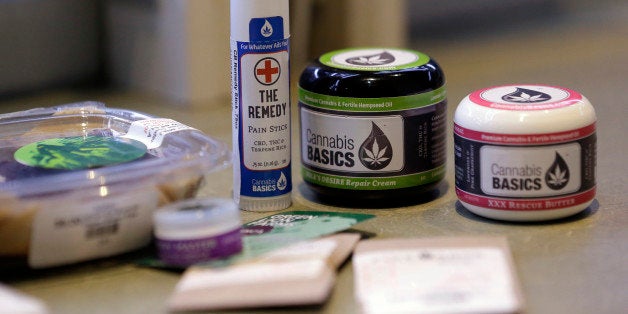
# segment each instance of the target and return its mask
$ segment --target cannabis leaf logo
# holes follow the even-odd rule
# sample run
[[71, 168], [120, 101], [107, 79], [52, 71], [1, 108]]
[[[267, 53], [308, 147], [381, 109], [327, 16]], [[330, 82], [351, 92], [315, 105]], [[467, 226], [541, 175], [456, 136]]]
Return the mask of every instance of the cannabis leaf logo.
[[368, 156], [369, 157], [363, 158], [363, 159], [368, 162], [372, 165], [380, 165], [389, 160], [391, 158], [385, 157], [387, 147], [385, 147], [380, 150], [376, 138], [375, 140], [372, 147], [372, 151], [365, 148], [364, 150]]
[[533, 103], [540, 102], [551, 99], [549, 95], [544, 93], [532, 90], [518, 87], [516, 91], [503, 96], [502, 99], [506, 101], [524, 103]]
[[272, 33], [272, 29], [271, 29], [267, 27], [266, 27], [262, 29], [262, 33], [267, 37], [271, 35]]
[[358, 56], [347, 59], [346, 62], [350, 64], [365, 66], [374, 66], [388, 64], [394, 62], [395, 59], [393, 55], [385, 51], [384, 52], [372, 55]]
[[566, 171], [562, 171], [559, 166], [555, 167], [555, 168], [553, 173], [549, 172], [550, 180], [548, 180], [548, 184], [558, 186], [563, 184], [567, 181], [566, 176]]
[[545, 175], [545, 180], [548, 187], [554, 190], [559, 190], [565, 187], [568, 183], [570, 175], [569, 172], [569, 168], [567, 164], [560, 154], [556, 152], [554, 161], [547, 171]]
[[371, 132], [361, 145], [359, 149], [359, 161], [367, 168], [373, 170], [379, 170], [385, 168], [392, 161], [393, 153], [392, 144], [381, 129], [373, 122], [371, 122]]
[[261, 30], [261, 34], [265, 37], [269, 37], [272, 35], [273, 31], [272, 25], [270, 24], [268, 20], [265, 20], [265, 22]]
[[542, 97], [544, 96], [542, 95], [530, 95], [524, 92], [523, 92], [518, 96], [510, 96], [506, 97], [511, 101], [518, 102], [537, 102], [542, 101], [547, 99]]
[[353, 60], [353, 62], [361, 64], [372, 65], [379, 65], [384, 63], [388, 61], [387, 59], [382, 59], [380, 55], [376, 55], [378, 56], [370, 57], [357, 57], [359, 58]]

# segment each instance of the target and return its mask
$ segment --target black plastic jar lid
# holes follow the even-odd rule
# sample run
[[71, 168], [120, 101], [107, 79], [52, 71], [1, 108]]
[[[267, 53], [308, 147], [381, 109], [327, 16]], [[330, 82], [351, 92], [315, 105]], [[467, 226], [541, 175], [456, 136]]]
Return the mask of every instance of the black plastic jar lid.
[[432, 91], [442, 87], [445, 83], [445, 77], [439, 65], [428, 56], [418, 51], [392, 48], [351, 48], [326, 53], [304, 69], [299, 81], [300, 87], [311, 92], [334, 96], [370, 98], [403, 96]]

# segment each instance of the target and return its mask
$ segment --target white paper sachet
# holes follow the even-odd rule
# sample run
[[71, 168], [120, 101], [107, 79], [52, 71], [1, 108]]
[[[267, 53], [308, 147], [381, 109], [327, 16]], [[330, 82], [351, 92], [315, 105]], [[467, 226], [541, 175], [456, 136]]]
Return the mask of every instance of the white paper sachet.
[[45, 304], [40, 300], [3, 285], [0, 284], [0, 314], [44, 314], [49, 313], [49, 310]]
[[211, 268], [199, 266], [187, 269], [168, 302], [169, 309], [173, 311], [208, 310], [268, 307], [321, 304], [328, 298], [335, 282], [336, 270], [350, 254], [360, 238], [359, 234], [341, 233], [314, 240], [300, 242], [265, 254], [256, 259], [222, 268]]
[[355, 287], [355, 296], [364, 313], [516, 313], [523, 309], [522, 298], [507, 241], [502, 238], [455, 238], [396, 239], [368, 240], [359, 243], [354, 253], [353, 260]]

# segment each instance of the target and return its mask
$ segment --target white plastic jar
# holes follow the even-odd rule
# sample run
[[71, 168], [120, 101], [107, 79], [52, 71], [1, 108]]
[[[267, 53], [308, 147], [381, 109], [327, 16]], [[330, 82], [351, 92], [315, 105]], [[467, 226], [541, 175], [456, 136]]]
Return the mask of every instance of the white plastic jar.
[[154, 230], [159, 257], [167, 265], [184, 267], [216, 259], [223, 259], [240, 252], [242, 248], [241, 223], [238, 207], [233, 200], [218, 198], [203, 198], [186, 200], [170, 204], [154, 212]]
[[462, 205], [475, 214], [494, 219], [514, 221], [538, 221], [562, 218], [581, 212], [591, 204], [595, 196], [596, 150], [596, 136], [595, 132], [596, 114], [590, 102], [578, 92], [555, 86], [521, 84], [491, 87], [473, 92], [463, 99], [456, 110], [454, 117], [455, 181], [457, 195]]

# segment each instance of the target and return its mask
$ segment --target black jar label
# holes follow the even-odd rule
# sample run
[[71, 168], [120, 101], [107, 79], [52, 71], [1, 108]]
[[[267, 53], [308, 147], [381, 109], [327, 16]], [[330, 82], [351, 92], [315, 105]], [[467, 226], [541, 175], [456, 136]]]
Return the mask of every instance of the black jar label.
[[444, 177], [446, 153], [446, 110], [445, 87], [430, 92], [408, 96], [381, 98], [354, 98], [323, 95], [300, 89], [301, 154], [303, 179], [307, 182], [336, 189], [357, 190], [385, 190], [414, 187], [438, 181]]

